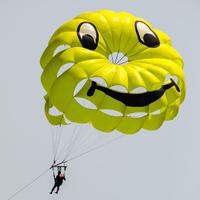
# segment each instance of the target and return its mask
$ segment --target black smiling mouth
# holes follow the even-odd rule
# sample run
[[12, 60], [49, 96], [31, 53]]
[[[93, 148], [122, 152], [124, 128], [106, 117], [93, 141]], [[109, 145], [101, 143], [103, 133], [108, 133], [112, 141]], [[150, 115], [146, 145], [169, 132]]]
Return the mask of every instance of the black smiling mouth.
[[174, 81], [173, 79], [169, 79], [171, 80], [171, 83], [164, 85], [159, 89], [158, 90], [150, 91], [143, 93], [138, 94], [124, 93], [118, 92], [102, 86], [98, 85], [97, 84], [95, 81], [92, 81], [92, 83], [87, 93], [88, 96], [93, 96], [95, 92], [96, 89], [103, 92], [107, 95], [123, 103], [127, 106], [134, 107], [141, 107], [146, 106], [154, 102], [160, 98], [162, 97], [162, 96], [165, 92], [167, 90], [174, 86], [176, 87], [177, 92], [180, 92], [180, 90], [178, 86]]

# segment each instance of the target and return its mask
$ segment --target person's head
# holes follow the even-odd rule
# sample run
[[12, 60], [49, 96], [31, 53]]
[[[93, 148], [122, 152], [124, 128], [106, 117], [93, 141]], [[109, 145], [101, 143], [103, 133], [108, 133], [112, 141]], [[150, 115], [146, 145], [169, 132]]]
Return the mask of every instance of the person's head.
[[59, 176], [61, 173], [60, 169], [58, 172]]

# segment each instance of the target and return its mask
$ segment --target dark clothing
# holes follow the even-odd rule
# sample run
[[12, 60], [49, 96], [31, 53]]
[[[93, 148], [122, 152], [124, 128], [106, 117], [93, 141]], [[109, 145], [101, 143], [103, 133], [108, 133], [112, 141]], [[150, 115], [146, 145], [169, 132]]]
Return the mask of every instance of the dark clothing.
[[52, 193], [57, 186], [57, 190], [56, 193], [58, 193], [60, 185], [62, 185], [63, 181], [63, 180], [67, 180], [65, 178], [65, 176], [63, 176], [59, 174], [55, 177], [54, 176], [55, 183], [50, 193], [51, 195]]
[[62, 181], [67, 179], [65, 179], [65, 176], [63, 176], [57, 175], [55, 178], [55, 184], [60, 185], [64, 182]]

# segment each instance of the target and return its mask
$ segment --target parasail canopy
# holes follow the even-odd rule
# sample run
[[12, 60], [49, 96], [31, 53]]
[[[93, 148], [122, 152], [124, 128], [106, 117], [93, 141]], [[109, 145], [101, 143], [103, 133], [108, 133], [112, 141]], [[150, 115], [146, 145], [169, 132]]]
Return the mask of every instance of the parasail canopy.
[[[137, 132], [142, 128], [150, 130], [158, 129], [162, 125], [165, 120], [171, 120], [177, 115], [180, 105], [183, 101], [185, 96], [185, 81], [183, 69], [183, 60], [177, 51], [172, 47], [170, 38], [163, 32], [155, 28], [146, 21], [131, 14], [126, 12], [115, 12], [107, 10], [99, 10], [101, 11], [84, 13], [65, 23], [54, 33], [50, 40], [48, 45], [41, 58], [41, 64], [43, 71], [41, 78], [42, 84], [46, 92], [45, 101], [45, 113], [48, 120], [52, 125], [66, 124], [66, 119], [72, 122], [81, 123], [90, 123], [97, 129], [104, 132], [110, 132], [114, 130], [128, 134], [132, 134]], [[59, 115], [52, 115], [51, 108], [57, 109], [60, 113]]]

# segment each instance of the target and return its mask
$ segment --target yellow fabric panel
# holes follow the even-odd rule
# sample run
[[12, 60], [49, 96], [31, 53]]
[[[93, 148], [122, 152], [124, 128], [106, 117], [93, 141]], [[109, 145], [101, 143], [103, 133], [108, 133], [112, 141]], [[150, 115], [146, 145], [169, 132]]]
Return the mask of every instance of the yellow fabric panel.
[[51, 107], [49, 102], [48, 98], [46, 98], [45, 109], [45, 114], [47, 118], [52, 125], [65, 125], [67, 124], [64, 119], [64, 116], [62, 115], [56, 115], [58, 116], [52, 115], [50, 114], [49, 111]]
[[68, 104], [67, 108], [65, 112], [66, 118], [70, 120], [71, 121], [81, 123], [86, 123], [90, 121], [93, 117], [95, 113], [95, 110], [88, 109], [81, 106], [73, 99], [71, 99], [71, 100]]
[[144, 124], [143, 128], [149, 130], [155, 130], [159, 128], [160, 128], [160, 127], [164, 121], [165, 120], [166, 112], [166, 108], [162, 113], [158, 115], [150, 114]]
[[139, 131], [143, 126], [143, 125], [147, 118], [146, 116], [141, 118], [134, 118], [126, 117], [127, 116], [123, 117], [120, 123], [117, 128], [118, 131], [128, 134], [133, 134]]
[[[183, 60], [180, 55], [171, 45], [171, 40], [169, 36], [163, 32], [153, 27], [150, 23], [127, 12], [117, 12], [106, 10], [83, 13], [71, 20], [65, 23], [54, 33], [49, 42], [47, 47], [41, 57], [40, 62], [43, 70], [41, 80], [43, 86], [46, 92], [45, 114], [49, 122], [54, 125], [65, 124], [64, 120], [64, 116], [70, 121], [78, 123], [91, 123], [95, 128], [104, 132], [110, 132], [117, 130], [123, 133], [130, 134], [136, 133], [142, 128], [150, 130], [158, 129], [162, 125], [165, 120], [171, 120], [176, 117], [180, 106], [184, 99], [186, 94], [186, 89], [185, 76], [183, 70]], [[80, 104], [76, 98], [81, 98], [96, 106], [94, 108], [90, 108]], [[53, 107], [57, 108], [63, 114], [56, 116], [50, 114], [50, 109]], [[82, 80], [86, 80], [86, 82], [76, 95], [74, 93]], [[112, 62], [108, 57], [114, 54], [122, 54], [121, 58], [115, 57]], [[111, 87], [123, 86], [128, 91], [120, 91]], [[140, 87], [147, 90], [136, 94], [134, 90]], [[110, 113], [104, 113], [106, 110], [113, 111], [122, 116], [115, 116]], [[65, 65], [71, 65], [67, 69], [60, 74]], [[104, 86], [96, 80], [97, 78], [102, 79]], [[171, 79], [165, 82], [166, 76], [170, 76]], [[140, 102], [156, 99], [144, 104]], [[120, 63], [125, 57], [127, 61]], [[59, 52], [56, 51], [62, 47], [64, 48]], [[169, 86], [170, 82], [174, 85]], [[138, 104], [137, 99], [141, 100]], [[83, 30], [81, 28], [84, 23]]]
[[175, 118], [177, 116], [179, 108], [179, 105], [175, 105], [177, 104], [170, 106], [169, 107], [166, 114], [166, 119], [164, 120], [171, 120]]
[[97, 113], [96, 111], [96, 115], [92, 118], [92, 125], [97, 129], [104, 132], [110, 132], [116, 129], [117, 126], [118, 128], [119, 121], [120, 123], [122, 117], [115, 117], [105, 114], [100, 111], [98, 111]]

